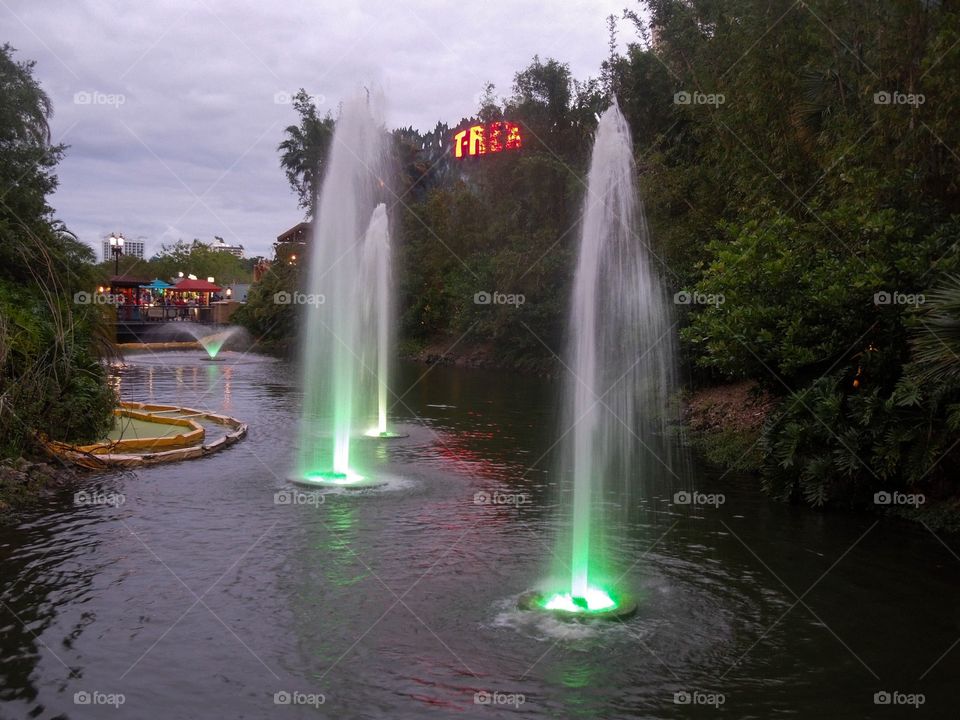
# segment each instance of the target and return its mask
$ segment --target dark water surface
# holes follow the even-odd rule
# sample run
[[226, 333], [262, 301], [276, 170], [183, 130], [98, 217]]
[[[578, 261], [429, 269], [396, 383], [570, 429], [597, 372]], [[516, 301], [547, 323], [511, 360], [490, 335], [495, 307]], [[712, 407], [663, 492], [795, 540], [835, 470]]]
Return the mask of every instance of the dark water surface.
[[[0, 718], [419, 718], [423, 717], [662, 718], [703, 717], [768, 718], [957, 717], [960, 625], [960, 558], [928, 531], [863, 516], [819, 514], [765, 502], [746, 480], [696, 473], [697, 490], [725, 493], [725, 505], [693, 514], [678, 513], [662, 498], [633, 522], [620, 548], [634, 562], [620, 583], [643, 597], [640, 613], [628, 622], [593, 626], [572, 625], [514, 610], [517, 596], [534, 585], [550, 558], [555, 526], [549, 473], [534, 466], [556, 437], [555, 384], [527, 377], [443, 368], [404, 367], [396, 388], [410, 388], [393, 411], [409, 438], [364, 446], [369, 460], [390, 482], [383, 490], [325, 495], [323, 505], [285, 502], [296, 434], [298, 398], [293, 368], [274, 359], [226, 353], [224, 363], [203, 362], [198, 352], [132, 356], [116, 374], [125, 399], [176, 403], [223, 412], [250, 423], [248, 439], [211, 458], [90, 479], [86, 490], [124, 497], [123, 505], [76, 506], [67, 491], [18, 525], [0, 529], [0, 650]], [[528, 493], [529, 502], [518, 507], [476, 504], [475, 493]], [[922, 707], [875, 705], [875, 692], [924, 693]], [[276, 704], [277, 693], [290, 693], [291, 704]]]

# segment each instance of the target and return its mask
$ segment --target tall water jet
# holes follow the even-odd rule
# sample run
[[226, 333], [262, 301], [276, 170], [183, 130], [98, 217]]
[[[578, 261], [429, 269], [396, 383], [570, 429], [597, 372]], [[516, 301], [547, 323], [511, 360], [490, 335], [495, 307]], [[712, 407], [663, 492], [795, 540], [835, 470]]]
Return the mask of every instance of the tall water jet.
[[365, 236], [362, 261], [363, 267], [364, 287], [370, 288], [365, 307], [365, 323], [373, 338], [365, 346], [375, 348], [375, 360], [376, 406], [376, 425], [367, 431], [368, 436], [388, 438], [399, 435], [388, 430], [388, 405], [390, 360], [392, 356], [393, 323], [391, 302], [392, 288], [390, 269], [390, 257], [391, 253], [389, 227], [386, 205], [382, 203], [374, 210]]
[[614, 548], [617, 508], [651, 498], [670, 482], [673, 452], [669, 438], [672, 421], [671, 391], [675, 384], [675, 340], [668, 301], [651, 262], [650, 237], [641, 200], [638, 196], [631, 135], [625, 119], [615, 104], [601, 115], [592, 154], [570, 318], [567, 381], [559, 473], [570, 478], [565, 497], [571, 497], [566, 517], [569, 533], [561, 543], [560, 562], [553, 574], [559, 586], [525, 595], [520, 604], [574, 616], [582, 614], [621, 616], [635, 611], [636, 603], [614, 587], [618, 580]]
[[297, 479], [306, 482], [352, 484], [364, 481], [363, 475], [351, 466], [351, 436], [361, 429], [372, 401], [364, 397], [370, 382], [366, 383], [364, 361], [375, 354], [364, 326], [364, 307], [376, 293], [364, 276], [362, 258], [371, 217], [380, 212], [385, 222], [386, 212], [378, 210], [385, 186], [387, 151], [378, 95], [364, 94], [345, 102], [335, 128], [315, 217], [305, 298], [302, 362], [304, 396], [300, 433], [300, 453]]

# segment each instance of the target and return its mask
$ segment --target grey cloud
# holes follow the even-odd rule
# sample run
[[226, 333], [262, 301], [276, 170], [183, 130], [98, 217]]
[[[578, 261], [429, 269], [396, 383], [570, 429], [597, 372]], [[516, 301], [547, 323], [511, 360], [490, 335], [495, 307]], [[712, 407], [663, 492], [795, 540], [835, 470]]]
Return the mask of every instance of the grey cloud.
[[[19, 58], [37, 60], [37, 76], [54, 101], [53, 135], [71, 146], [59, 170], [60, 186], [52, 201], [57, 215], [97, 250], [101, 234], [115, 230], [149, 239], [148, 251], [155, 252], [162, 241], [219, 235], [244, 245], [251, 254], [269, 254], [274, 236], [303, 217], [281, 171], [276, 150], [284, 128], [296, 120], [290, 104], [277, 104], [274, 96], [303, 87], [319, 97], [319, 110], [334, 112], [340, 100], [362, 85], [379, 84], [387, 94], [387, 124], [432, 129], [437, 121], [455, 122], [475, 111], [475, 99], [486, 80], [496, 83], [499, 94], [508, 94], [513, 75], [536, 54], [569, 62], [577, 78], [596, 75], [606, 51], [605, 16], [622, 12], [623, 0], [570, 1], [516, 0], [505, 11], [489, 4], [435, 0], [251, 3], [181, 0], [151, 3], [62, 0], [9, 0], [0, 7], [1, 38], [19, 49]], [[75, 103], [79, 92], [124, 96], [121, 105]]]

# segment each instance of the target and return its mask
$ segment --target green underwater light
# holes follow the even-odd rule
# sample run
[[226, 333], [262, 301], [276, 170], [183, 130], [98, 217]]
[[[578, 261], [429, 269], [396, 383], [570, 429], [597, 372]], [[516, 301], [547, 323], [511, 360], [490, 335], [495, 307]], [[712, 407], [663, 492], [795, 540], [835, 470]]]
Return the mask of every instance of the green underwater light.
[[543, 608], [549, 610], [560, 610], [573, 613], [582, 612], [592, 612], [608, 610], [616, 607], [616, 603], [610, 595], [604, 590], [590, 587], [582, 597], [575, 597], [570, 593], [557, 593], [546, 598], [542, 604]]
[[304, 474], [304, 480], [305, 482], [318, 484], [348, 485], [364, 481], [364, 477], [352, 471], [343, 472], [345, 473], [330, 471], [309, 471]]
[[521, 595], [517, 604], [521, 610], [528, 611], [546, 612], [561, 620], [571, 621], [602, 620], [625, 620], [637, 612], [639, 603], [631, 596], [623, 593], [612, 594], [604, 589], [589, 587], [583, 595], [577, 597], [570, 592], [558, 592], [554, 593], [532, 590]]
[[364, 433], [364, 436], [370, 438], [375, 438], [390, 439], [408, 437], [405, 433], [384, 430], [382, 431], [378, 428], [371, 428]]

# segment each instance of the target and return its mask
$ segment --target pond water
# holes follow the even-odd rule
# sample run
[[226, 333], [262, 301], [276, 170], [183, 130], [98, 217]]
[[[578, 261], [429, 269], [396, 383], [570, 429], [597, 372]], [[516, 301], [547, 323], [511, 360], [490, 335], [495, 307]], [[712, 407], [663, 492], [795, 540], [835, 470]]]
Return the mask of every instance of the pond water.
[[[344, 718], [503, 717], [588, 718], [954, 717], [960, 654], [960, 558], [926, 529], [849, 514], [821, 514], [765, 501], [751, 480], [694, 470], [697, 490], [725, 494], [725, 504], [695, 513], [676, 513], [665, 498], [635, 515], [620, 545], [630, 567], [620, 584], [641, 596], [641, 611], [629, 621], [578, 626], [515, 610], [518, 595], [531, 588], [549, 561], [556, 529], [549, 463], [541, 459], [556, 437], [556, 383], [511, 374], [414, 365], [402, 367], [396, 386], [405, 392], [391, 414], [410, 437], [386, 442], [373, 440], [362, 450], [390, 482], [381, 489], [317, 495], [289, 493], [299, 401], [294, 367], [272, 358], [225, 353], [223, 362], [206, 362], [198, 352], [130, 355], [115, 376], [125, 399], [182, 404], [232, 415], [251, 425], [245, 441], [206, 459], [90, 478], [83, 489], [108, 503], [75, 506], [72, 490], [63, 492], [14, 526], [0, 529], [2, 659], [0, 663], [0, 718]], [[924, 694], [922, 707], [876, 705], [877, 692]], [[475, 495], [526, 493], [521, 505], [481, 504]]]

